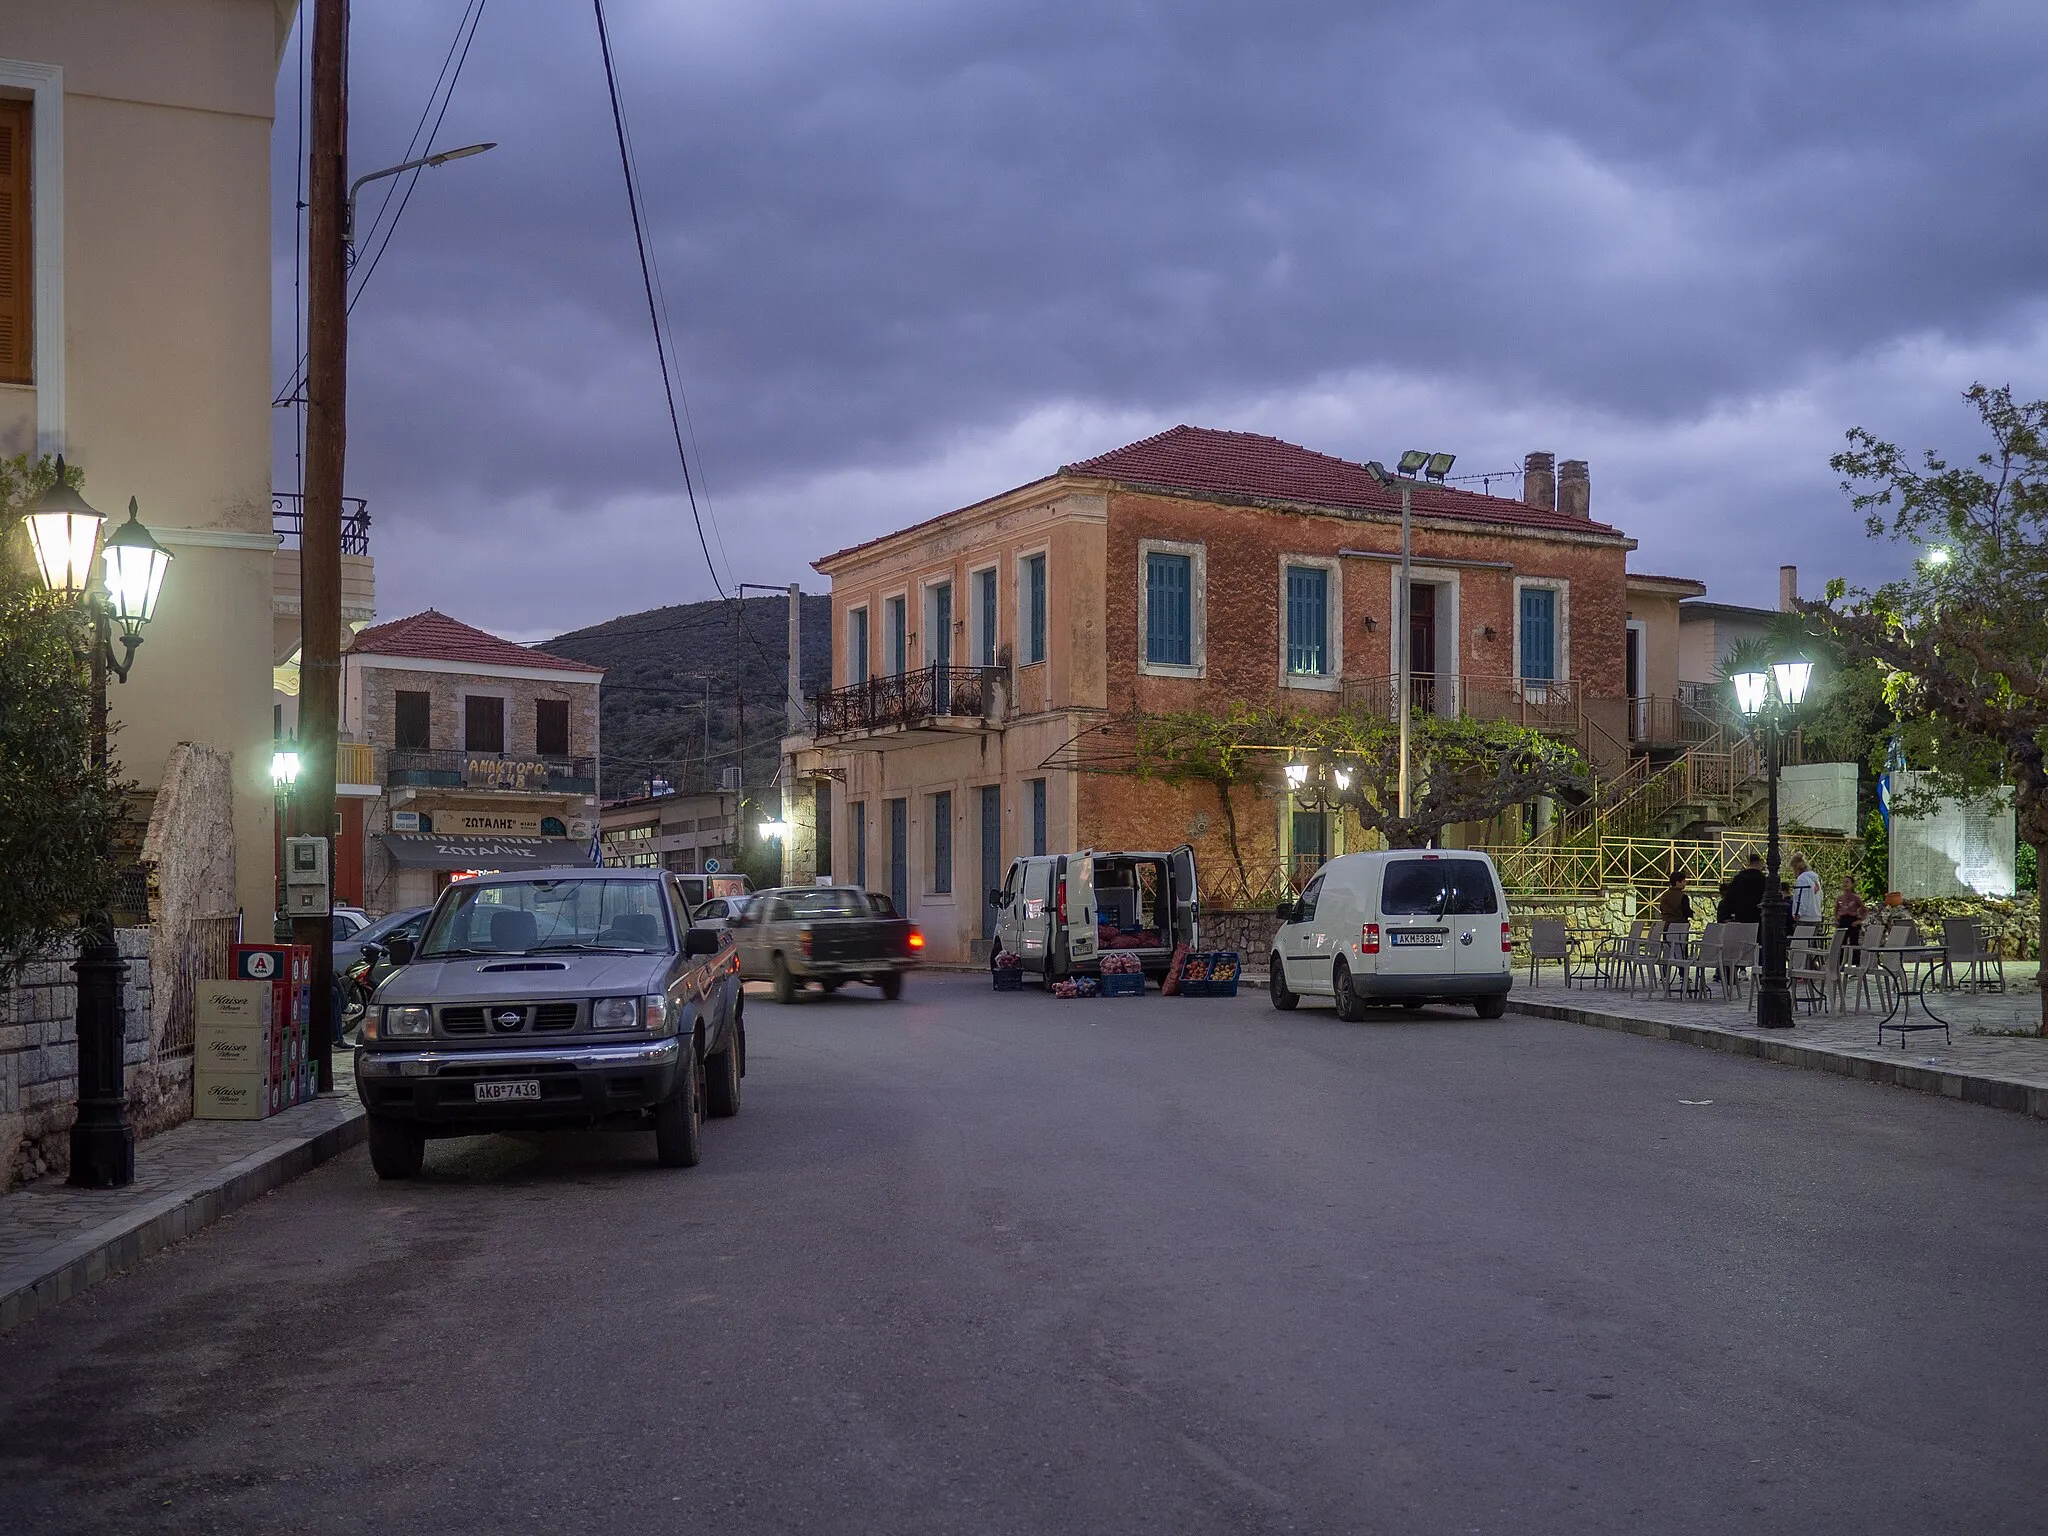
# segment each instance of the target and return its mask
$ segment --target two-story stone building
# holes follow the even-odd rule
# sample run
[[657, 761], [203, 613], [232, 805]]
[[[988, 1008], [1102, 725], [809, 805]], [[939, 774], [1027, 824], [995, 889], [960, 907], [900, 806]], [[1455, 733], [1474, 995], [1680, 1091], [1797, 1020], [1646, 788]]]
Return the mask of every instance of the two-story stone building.
[[363, 905], [378, 912], [430, 901], [455, 873], [592, 863], [598, 812], [599, 691], [604, 669], [518, 645], [431, 610], [360, 631], [343, 659], [344, 756], [363, 760], [342, 777], [369, 787], [368, 795], [343, 795], [335, 855], [337, 896], [359, 891]]
[[[1260, 435], [1181, 427], [815, 562], [832, 583], [836, 688], [813, 701], [814, 733], [798, 754], [799, 769], [829, 797], [834, 876], [888, 892], [925, 927], [933, 957], [966, 959], [993, 924], [984, 896], [1016, 854], [1093, 847], [1165, 849], [1192, 841], [1207, 872], [1218, 877], [1239, 859], [1286, 869], [1361, 845], [1356, 822], [1291, 803], [1283, 788], [1233, 802], [1234, 852], [1216, 794], [1086, 770], [1074, 743], [1124, 711], [1226, 710], [1238, 700], [1297, 709], [1391, 708], [1399, 595], [1399, 495], [1360, 465]], [[1596, 762], [1618, 769], [1632, 753], [1681, 743], [1686, 725], [1652, 690], [1676, 694], [1677, 605], [1705, 588], [1688, 580], [1628, 574], [1629, 536], [1591, 517], [1587, 466], [1530, 454], [1520, 500], [1422, 482], [1412, 486], [1411, 653], [1415, 695], [1427, 707], [1567, 730]]]

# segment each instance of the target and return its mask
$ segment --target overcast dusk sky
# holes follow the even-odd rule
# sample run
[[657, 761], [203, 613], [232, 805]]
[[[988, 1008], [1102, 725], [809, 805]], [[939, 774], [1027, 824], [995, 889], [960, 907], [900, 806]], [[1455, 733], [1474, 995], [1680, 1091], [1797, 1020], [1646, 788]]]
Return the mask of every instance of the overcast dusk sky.
[[[1797, 563], [1809, 592], [1829, 575], [1879, 579], [1902, 557], [1864, 539], [1825, 462], [1853, 423], [1917, 447], [1976, 448], [1960, 391], [1976, 379], [2048, 396], [2048, 10], [2036, 0], [1980, 4], [1722, 0], [1719, 4], [1138, 0], [608, 0], [607, 11], [723, 577], [823, 589], [808, 560], [1180, 422], [1268, 433], [1357, 460], [1416, 446], [1458, 453], [1457, 472], [1516, 469], [1531, 448], [1590, 460], [1595, 514], [1639, 539], [1633, 569], [1701, 577], [1721, 600], [1774, 605], [1778, 564]], [[434, 606], [516, 638], [537, 639], [635, 609], [716, 595], [689, 522], [643, 302], [591, 7], [557, 0], [489, 0], [435, 148], [493, 139], [496, 151], [425, 174], [353, 318], [348, 490], [371, 501], [382, 617]], [[354, 0], [351, 174], [401, 159], [465, 0]], [[275, 277], [279, 382], [291, 374], [298, 39], [279, 72]], [[290, 412], [278, 411], [277, 485], [294, 484]]]

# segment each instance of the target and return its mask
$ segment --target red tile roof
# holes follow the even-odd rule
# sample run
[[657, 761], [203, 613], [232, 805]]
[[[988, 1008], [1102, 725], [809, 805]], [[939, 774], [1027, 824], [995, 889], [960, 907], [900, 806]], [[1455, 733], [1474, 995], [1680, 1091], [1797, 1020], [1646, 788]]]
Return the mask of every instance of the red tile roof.
[[[1333, 457], [1273, 437], [1182, 425], [1119, 449], [1062, 468], [1062, 474], [1108, 479], [1169, 489], [1378, 512], [1398, 512], [1399, 492], [1376, 481], [1362, 464]], [[1410, 495], [1413, 512], [1420, 515], [1515, 525], [1527, 528], [1620, 536], [1611, 526], [1521, 502], [1417, 480]]]
[[[1061, 468], [1060, 475], [1111, 480], [1172, 491], [1398, 514], [1399, 490], [1380, 486], [1363, 466], [1267, 436], [1181, 425], [1124, 447]], [[1411, 492], [1411, 509], [1418, 515], [1619, 538], [1625, 535], [1610, 525], [1532, 507], [1522, 502], [1417, 480]], [[900, 536], [941, 523], [966, 508], [948, 512], [840, 550], [812, 562], [816, 569]]]
[[433, 609], [364, 629], [356, 635], [349, 654], [383, 655], [469, 664], [524, 667], [602, 675], [607, 669], [512, 643]]

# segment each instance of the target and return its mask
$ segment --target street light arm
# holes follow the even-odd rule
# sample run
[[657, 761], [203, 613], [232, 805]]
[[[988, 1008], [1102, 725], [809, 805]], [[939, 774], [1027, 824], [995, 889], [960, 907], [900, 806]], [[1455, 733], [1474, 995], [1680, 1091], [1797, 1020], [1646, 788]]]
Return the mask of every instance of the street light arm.
[[354, 238], [356, 201], [361, 188], [370, 182], [395, 176], [414, 169], [437, 167], [450, 161], [475, 155], [496, 147], [496, 140], [466, 146], [421, 157], [358, 177], [350, 186], [345, 205], [342, 235], [345, 244], [353, 244]]

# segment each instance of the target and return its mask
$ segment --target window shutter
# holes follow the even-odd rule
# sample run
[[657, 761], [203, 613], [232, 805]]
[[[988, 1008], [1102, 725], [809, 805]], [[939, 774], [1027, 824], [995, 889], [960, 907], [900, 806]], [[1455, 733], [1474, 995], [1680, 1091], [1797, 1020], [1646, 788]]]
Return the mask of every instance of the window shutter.
[[1521, 597], [1521, 676], [1523, 680], [1547, 682], [1555, 679], [1555, 613], [1556, 593], [1552, 588], [1524, 588]]
[[1288, 571], [1288, 670], [1295, 674], [1320, 675], [1326, 671], [1327, 617], [1327, 571], [1312, 567], [1290, 567]]
[[1192, 560], [1188, 555], [1149, 554], [1147, 564], [1147, 619], [1146, 658], [1152, 664], [1188, 666], [1192, 664], [1191, 606]]
[[0, 99], [0, 382], [33, 383], [33, 244], [31, 236], [30, 170], [31, 114], [29, 102]]

